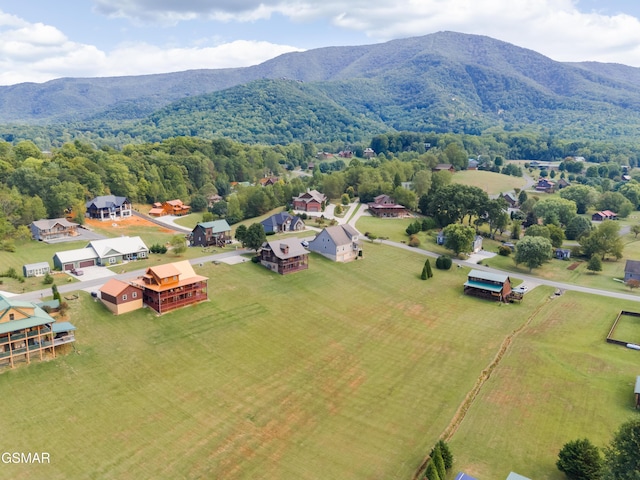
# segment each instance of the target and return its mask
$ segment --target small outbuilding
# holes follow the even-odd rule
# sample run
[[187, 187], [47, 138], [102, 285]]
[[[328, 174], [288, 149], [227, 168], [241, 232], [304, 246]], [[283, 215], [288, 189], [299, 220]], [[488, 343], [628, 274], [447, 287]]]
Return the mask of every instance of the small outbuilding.
[[514, 472], [510, 472], [506, 480], [530, 480], [530, 479]]
[[640, 280], [640, 261], [636, 260], [627, 260], [625, 265], [624, 272], [624, 281], [625, 283], [631, 280]]
[[635, 407], [636, 409], [640, 408], [640, 376], [638, 376], [636, 380], [634, 392], [635, 394], [635, 400], [636, 402]]
[[48, 262], [37, 262], [39, 263], [27, 264], [23, 265], [23, 277], [33, 277], [44, 276], [50, 272], [50, 267]]

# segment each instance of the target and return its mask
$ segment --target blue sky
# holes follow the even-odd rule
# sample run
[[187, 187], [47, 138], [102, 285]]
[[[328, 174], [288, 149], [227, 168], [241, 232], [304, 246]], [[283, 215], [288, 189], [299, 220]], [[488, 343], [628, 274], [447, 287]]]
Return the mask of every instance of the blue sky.
[[0, 4], [0, 86], [24, 82], [41, 82], [60, 77], [87, 77], [150, 74], [201, 68], [221, 68], [253, 65], [286, 52], [327, 46], [367, 44], [447, 30], [486, 35], [537, 51], [559, 61], [595, 61], [620, 63], [640, 67], [640, 3], [635, 0], [296, 0], [65, 0], [59, 3], [48, 0], [3, 0]]

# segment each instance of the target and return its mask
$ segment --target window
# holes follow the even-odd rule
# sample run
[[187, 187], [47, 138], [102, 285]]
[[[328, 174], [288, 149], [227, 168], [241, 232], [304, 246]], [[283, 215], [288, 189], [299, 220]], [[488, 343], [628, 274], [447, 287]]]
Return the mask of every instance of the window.
[[122, 296], [122, 300], [125, 301], [126, 301], [128, 297], [126, 296], [128, 295], [124, 294]]
[[10, 313], [9, 316], [9, 320], [11, 321], [15, 319], [15, 315], [12, 313]]
[[137, 298], [137, 292], [132, 292], [132, 298]]
[[109, 259], [109, 263], [111, 264], [115, 264], [116, 262], [116, 258], [114, 257], [110, 257]]

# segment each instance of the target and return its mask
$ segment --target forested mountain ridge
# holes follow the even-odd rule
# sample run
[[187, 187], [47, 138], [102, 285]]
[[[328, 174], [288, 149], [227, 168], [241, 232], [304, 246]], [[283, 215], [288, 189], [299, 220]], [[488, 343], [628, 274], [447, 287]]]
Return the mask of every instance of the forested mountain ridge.
[[55, 146], [65, 138], [103, 139], [116, 138], [155, 141], [179, 135], [195, 135], [211, 138], [226, 136], [245, 142], [262, 143], [357, 141], [384, 131], [448, 132], [478, 134], [495, 127], [511, 130], [526, 128], [541, 129], [566, 138], [614, 139], [640, 136], [640, 69], [619, 65], [557, 62], [535, 52], [487, 37], [449, 32], [438, 33], [372, 45], [325, 48], [286, 54], [252, 67], [214, 70], [202, 70], [156, 75], [86, 79], [61, 79], [41, 84], [23, 84], [0, 88], [0, 124], [41, 124], [47, 128], [1, 127], [0, 135], [8, 141], [47, 136]]

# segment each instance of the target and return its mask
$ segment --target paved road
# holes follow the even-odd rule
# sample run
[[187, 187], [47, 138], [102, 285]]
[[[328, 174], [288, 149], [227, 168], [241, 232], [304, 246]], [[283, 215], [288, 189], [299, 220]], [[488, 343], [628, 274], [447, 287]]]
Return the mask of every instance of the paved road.
[[168, 228], [180, 233], [188, 233], [192, 232], [192, 229], [178, 225], [173, 220], [178, 217], [171, 216], [157, 217], [158, 218], [148, 216], [136, 211], [133, 211], [133, 215], [144, 219], [164, 228]]
[[[488, 267], [465, 261], [458, 260], [454, 260], [454, 263], [460, 265], [471, 268], [484, 271], [501, 273], [523, 279], [530, 288], [539, 285], [545, 285], [553, 287], [557, 289], [574, 291], [624, 300], [640, 302], [640, 296], [633, 294], [627, 294], [618, 292], [614, 292], [565, 283], [547, 280], [536, 276], [510, 272]], [[437, 258], [440, 254], [419, 249], [403, 244], [386, 240], [375, 240], [378, 242], [424, 255], [430, 257]]]

